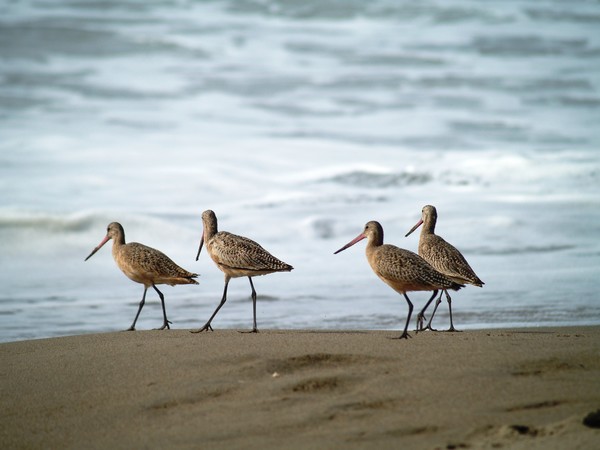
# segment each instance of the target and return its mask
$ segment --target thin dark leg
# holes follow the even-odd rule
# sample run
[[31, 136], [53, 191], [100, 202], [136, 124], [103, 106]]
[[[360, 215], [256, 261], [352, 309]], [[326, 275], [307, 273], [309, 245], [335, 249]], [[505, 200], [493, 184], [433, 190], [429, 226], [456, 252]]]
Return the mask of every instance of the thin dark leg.
[[436, 312], [442, 300], [442, 296], [445, 291], [447, 295], [447, 290], [443, 290], [440, 294], [435, 306], [433, 312], [427, 325], [425, 328], [426, 330], [437, 331], [437, 329], [433, 329], [431, 325]]
[[199, 329], [194, 331], [190, 331], [193, 333], [199, 333], [203, 331], [210, 330], [212, 330], [211, 323], [214, 318], [218, 312], [225, 303], [226, 301], [227, 291], [228, 285], [230, 278], [225, 279], [225, 285], [223, 295], [219, 305], [218, 306], [209, 319], [202, 328]]
[[258, 331], [257, 327], [256, 312], [256, 302], [257, 296], [251, 277], [248, 277], [251, 286], [252, 292], [251, 297], [252, 295], [253, 307], [253, 329], [250, 331], [247, 332], [257, 333]]
[[446, 292], [446, 296], [449, 308], [450, 320], [450, 324], [451, 322], [450, 328], [446, 331], [451, 332], [459, 332], [462, 330], [458, 330], [454, 328], [452, 314], [451, 302], [451, 298], [447, 291], [444, 292]]
[[408, 329], [409, 324], [413, 309], [413, 304], [405, 293], [403, 294], [408, 304], [409, 309], [408, 314], [408, 315], [402, 335], [394, 339], [406, 339], [410, 337], [411, 337], [408, 333], [407, 329]]
[[159, 291], [157, 287], [153, 284], [152, 286], [158, 294], [161, 300], [162, 307], [163, 313], [163, 324], [161, 328], [157, 328], [159, 329], [157, 330], [170, 329], [169, 325], [171, 322], [167, 320], [166, 309], [165, 305], [164, 296], [161, 291]]
[[425, 319], [425, 317], [424, 313], [431, 303], [435, 298], [439, 290], [435, 290], [434, 289], [433, 294], [419, 313], [418, 312], [416, 323], [416, 332], [422, 331], [426, 328], [423, 327], [423, 323]]
[[138, 309], [137, 313], [131, 326], [127, 329], [124, 331], [134, 331], [135, 329], [135, 325], [137, 321], [143, 307], [145, 303], [145, 298], [147, 290], [147, 288], [145, 285], [143, 296]]

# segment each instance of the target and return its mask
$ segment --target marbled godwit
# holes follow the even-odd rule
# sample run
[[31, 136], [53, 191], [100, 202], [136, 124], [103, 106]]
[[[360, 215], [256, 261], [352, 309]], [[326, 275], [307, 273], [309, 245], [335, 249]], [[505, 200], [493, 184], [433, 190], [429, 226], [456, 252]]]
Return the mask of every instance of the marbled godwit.
[[204, 242], [211, 258], [217, 266], [225, 275], [225, 284], [223, 294], [220, 303], [212, 315], [203, 327], [193, 332], [198, 333], [210, 329], [212, 321], [226, 301], [228, 284], [231, 278], [247, 276], [250, 282], [253, 305], [253, 328], [251, 332], [258, 333], [256, 317], [256, 293], [251, 277], [278, 272], [292, 271], [293, 267], [281, 261], [272, 255], [257, 243], [247, 238], [223, 231], [219, 232], [215, 213], [211, 210], [207, 210], [202, 213], [203, 232], [196, 259], [198, 261]]
[[366, 256], [372, 269], [378, 277], [396, 291], [404, 296], [408, 304], [409, 310], [408, 315], [403, 332], [399, 339], [411, 337], [407, 331], [413, 309], [413, 305], [406, 293], [410, 291], [435, 291], [430, 300], [436, 296], [439, 289], [452, 289], [457, 290], [465, 286], [449, 279], [437, 271], [423, 259], [413, 252], [383, 243], [384, 232], [382, 227], [377, 221], [370, 221], [365, 226], [364, 231], [353, 240], [334, 253], [335, 255], [367, 237]]
[[[418, 245], [418, 254], [429, 263], [437, 270], [455, 282], [463, 284], [471, 284], [479, 287], [483, 286], [484, 282], [480, 280], [459, 250], [447, 242], [441, 237], [435, 234], [435, 228], [437, 217], [437, 212], [435, 206], [427, 205], [422, 208], [422, 217], [417, 223], [405, 236], [409, 235], [423, 224]], [[453, 322], [451, 304], [451, 298], [446, 289], [444, 289], [449, 308], [450, 320], [450, 327], [447, 331], [457, 331], [454, 327]], [[431, 324], [436, 311], [441, 301], [442, 293], [440, 293], [440, 297], [437, 301], [433, 312], [426, 328], [433, 330]], [[428, 302], [418, 316], [418, 327], [423, 329], [422, 325], [424, 317], [424, 312], [430, 302]]]
[[173, 286], [179, 284], [199, 284], [193, 279], [199, 274], [191, 273], [181, 268], [162, 252], [139, 243], [125, 243], [125, 236], [123, 227], [118, 222], [113, 222], [108, 225], [106, 236], [84, 261], [86, 261], [98, 251], [108, 240], [113, 239], [112, 254], [114, 259], [118, 266], [129, 279], [144, 285], [144, 293], [134, 320], [132, 324], [126, 331], [133, 331], [141, 311], [145, 303], [147, 289], [151, 286], [155, 289], [161, 299], [163, 314], [163, 324], [160, 330], [170, 328], [166, 313], [164, 295], [155, 285], [160, 284], [167, 284]]

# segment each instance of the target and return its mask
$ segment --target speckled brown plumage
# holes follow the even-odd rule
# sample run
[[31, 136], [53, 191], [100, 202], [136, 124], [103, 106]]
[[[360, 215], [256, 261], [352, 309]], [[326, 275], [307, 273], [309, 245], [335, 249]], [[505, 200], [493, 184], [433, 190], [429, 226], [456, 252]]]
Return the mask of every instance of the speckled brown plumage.
[[196, 259], [198, 259], [202, 248], [205, 243], [210, 257], [225, 275], [225, 285], [223, 295], [219, 305], [205, 325], [194, 332], [199, 332], [211, 329], [211, 322], [226, 301], [227, 287], [231, 278], [242, 277], [248, 277], [252, 289], [253, 311], [253, 327], [252, 332], [257, 332], [256, 313], [256, 292], [252, 281], [252, 277], [278, 272], [289, 272], [294, 268], [275, 257], [253, 240], [224, 231], [219, 232], [216, 215], [212, 210], [207, 210], [202, 213], [203, 233]]
[[412, 291], [434, 291], [433, 299], [439, 289], [460, 289], [463, 285], [452, 280], [437, 271], [421, 257], [414, 253], [383, 242], [383, 229], [377, 221], [370, 221], [365, 226], [364, 231], [353, 240], [337, 251], [336, 254], [353, 245], [363, 239], [367, 239], [366, 253], [367, 259], [372, 269], [378, 277], [396, 291], [404, 296], [409, 306], [409, 311], [403, 333], [400, 338], [410, 337], [407, 330], [413, 308], [412, 303], [406, 293]]
[[157, 289], [156, 284], [167, 284], [173, 286], [179, 284], [199, 284], [194, 279], [199, 275], [189, 272], [181, 268], [163, 253], [153, 248], [134, 242], [126, 244], [124, 230], [120, 223], [115, 222], [108, 224], [106, 237], [91, 253], [86, 259], [86, 261], [102, 247], [108, 240], [113, 239], [112, 254], [117, 265], [130, 280], [144, 285], [144, 294], [134, 321], [128, 330], [135, 330], [135, 325], [145, 302], [146, 290], [151, 286], [156, 290], [160, 297], [163, 310], [163, 325], [160, 329], [170, 328], [167, 318], [163, 294]]
[[222, 271], [232, 277], [253, 276], [264, 275], [275, 272], [284, 271], [291, 271], [293, 267], [281, 261], [272, 255], [256, 242], [247, 238], [224, 231], [213, 234], [209, 237], [205, 236], [205, 240], [207, 249], [211, 258]]
[[[441, 237], [435, 234], [435, 229], [437, 218], [437, 212], [435, 207], [431, 205], [427, 205], [423, 207], [421, 220], [408, 232], [406, 236], [410, 234], [421, 225], [423, 225], [419, 239], [418, 252], [421, 257], [427, 261], [437, 270], [456, 282], [464, 284], [469, 284], [482, 287], [484, 283], [475, 273], [459, 250], [450, 244]], [[451, 297], [445, 289], [446, 297], [449, 305], [451, 325], [449, 331], [456, 331], [453, 325], [451, 303]], [[431, 322], [441, 300], [441, 293], [440, 297], [436, 303], [435, 309], [426, 328], [431, 329]], [[422, 324], [424, 310], [428, 307], [428, 303], [419, 315], [418, 320]]]

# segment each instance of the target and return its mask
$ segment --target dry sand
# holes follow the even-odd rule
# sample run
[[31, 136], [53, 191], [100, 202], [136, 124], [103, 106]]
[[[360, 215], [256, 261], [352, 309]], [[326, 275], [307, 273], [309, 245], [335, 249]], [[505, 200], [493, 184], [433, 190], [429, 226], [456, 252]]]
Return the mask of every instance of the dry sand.
[[219, 449], [248, 448], [308, 448], [321, 449], [382, 448], [440, 449], [457, 448], [587, 449], [600, 448], [600, 430], [583, 425], [583, 418], [600, 408], [600, 326], [575, 328], [468, 331], [460, 333], [421, 333], [408, 340], [388, 339], [400, 332], [264, 330], [257, 334], [244, 334], [231, 330], [192, 334], [185, 330], [122, 332], [0, 344], [1, 389], [0, 438], [1, 448], [112, 449], [162, 448]]

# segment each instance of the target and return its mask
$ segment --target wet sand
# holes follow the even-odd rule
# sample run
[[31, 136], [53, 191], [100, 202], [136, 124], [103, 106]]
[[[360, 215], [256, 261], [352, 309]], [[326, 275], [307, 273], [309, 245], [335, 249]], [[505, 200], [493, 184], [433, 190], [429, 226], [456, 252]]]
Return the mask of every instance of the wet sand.
[[600, 409], [600, 326], [588, 327], [482, 330], [455, 333], [413, 332], [410, 340], [389, 339], [400, 334], [396, 331], [345, 331], [263, 330], [257, 334], [243, 334], [231, 329], [193, 335], [186, 330], [119, 332], [0, 344], [1, 389], [0, 436], [3, 448], [182, 448], [187, 449], [278, 448], [403, 448], [444, 449], [458, 448], [591, 449], [600, 443], [600, 429], [583, 425], [585, 416]]

